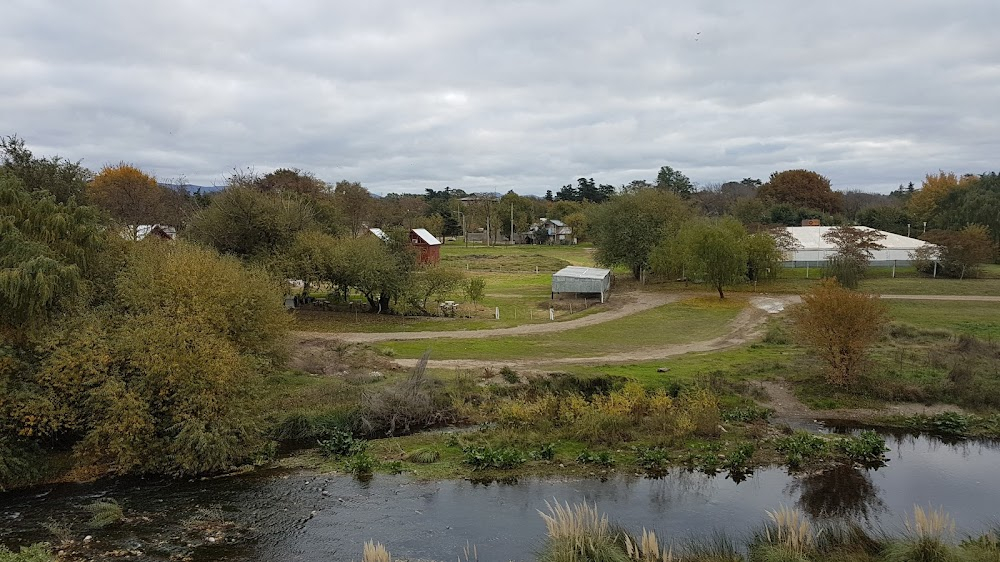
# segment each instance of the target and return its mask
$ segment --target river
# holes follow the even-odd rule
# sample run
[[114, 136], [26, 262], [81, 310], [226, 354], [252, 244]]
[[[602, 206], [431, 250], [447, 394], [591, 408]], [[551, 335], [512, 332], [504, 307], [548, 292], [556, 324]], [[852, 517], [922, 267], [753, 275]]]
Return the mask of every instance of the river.
[[[377, 475], [367, 484], [346, 476], [294, 472], [262, 471], [248, 475], [197, 481], [118, 479], [85, 484], [65, 484], [0, 494], [0, 541], [11, 546], [54, 538], [44, 527], [62, 524], [77, 541], [92, 534], [87, 553], [101, 559], [101, 553], [133, 551], [142, 560], [168, 560], [172, 555], [196, 560], [327, 561], [360, 559], [361, 544], [369, 538], [384, 542], [396, 557], [455, 560], [467, 544], [476, 545], [481, 561], [531, 560], [542, 541], [545, 527], [538, 514], [548, 500], [596, 502], [601, 510], [630, 530], [653, 529], [663, 538], [681, 538], [721, 530], [739, 535], [764, 522], [765, 510], [784, 505], [797, 506], [816, 518], [849, 517], [891, 529], [901, 527], [903, 514], [915, 504], [941, 506], [955, 517], [961, 531], [980, 532], [996, 521], [1000, 497], [996, 474], [1000, 461], [1000, 444], [992, 441], [944, 442], [934, 437], [886, 434], [889, 463], [876, 471], [846, 467], [815, 474], [790, 474], [782, 468], [761, 469], [739, 484], [722, 474], [711, 476], [675, 470], [658, 479], [620, 475], [610, 479], [558, 480], [523, 479], [515, 483], [479, 483], [457, 480], [418, 483], [404, 476]], [[89, 517], [83, 506], [101, 498], [115, 498], [125, 510], [127, 521], [103, 530], [87, 530], [84, 524]]]

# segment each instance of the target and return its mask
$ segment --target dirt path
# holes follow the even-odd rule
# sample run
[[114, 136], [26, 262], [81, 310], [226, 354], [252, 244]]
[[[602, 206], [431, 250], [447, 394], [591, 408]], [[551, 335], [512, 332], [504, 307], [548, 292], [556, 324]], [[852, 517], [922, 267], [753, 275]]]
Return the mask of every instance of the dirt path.
[[677, 301], [688, 295], [644, 292], [636, 292], [617, 296], [627, 299], [624, 305], [613, 309], [566, 321], [522, 325], [517, 327], [492, 329], [439, 331], [367, 333], [294, 332], [294, 336], [301, 341], [337, 341], [355, 343], [370, 343], [393, 340], [412, 340], [454, 338], [459, 339], [530, 335], [558, 332], [594, 325], [614, 320]]
[[[454, 360], [430, 360], [427, 366], [435, 368], [474, 370], [507, 366], [521, 370], [536, 371], [556, 368], [566, 365], [601, 365], [611, 363], [627, 363], [649, 361], [667, 358], [688, 353], [714, 351], [741, 345], [754, 340], [760, 336], [761, 328], [769, 314], [779, 312], [793, 299], [788, 297], [755, 297], [750, 299], [750, 305], [728, 324], [727, 334], [708, 340], [638, 349], [626, 352], [586, 357], [573, 357], [511, 360], [507, 361], [458, 359]], [[417, 359], [400, 359], [395, 362], [404, 367], [411, 367], [416, 364]]]
[[759, 383], [771, 399], [766, 405], [774, 410], [772, 421], [787, 424], [793, 428], [818, 429], [817, 419], [869, 420], [878, 417], [896, 415], [932, 415], [950, 411], [962, 412], [961, 408], [953, 405], [937, 404], [929, 406], [917, 403], [900, 403], [888, 404], [882, 409], [853, 409], [813, 410], [803, 403], [795, 396], [787, 383], [783, 381], [764, 381]]

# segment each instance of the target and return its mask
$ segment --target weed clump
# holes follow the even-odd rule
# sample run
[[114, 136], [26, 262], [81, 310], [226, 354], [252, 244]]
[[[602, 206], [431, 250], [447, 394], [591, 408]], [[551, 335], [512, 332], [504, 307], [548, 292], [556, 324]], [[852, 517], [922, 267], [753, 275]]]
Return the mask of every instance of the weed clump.
[[124, 513], [120, 505], [113, 499], [108, 499], [104, 500], [99, 500], [87, 505], [86, 510], [91, 513], [91, 518], [88, 523], [88, 526], [93, 529], [102, 529], [111, 525], [119, 522], [124, 519]]
[[363, 433], [374, 436], [390, 436], [407, 434], [419, 429], [427, 428], [453, 421], [456, 417], [453, 403], [446, 393], [441, 383], [426, 376], [425, 371], [430, 352], [426, 352], [409, 377], [376, 391], [363, 393], [358, 416]]
[[527, 460], [520, 450], [510, 447], [500, 447], [496, 448], [489, 446], [476, 447], [471, 446], [463, 449], [464, 456], [463, 462], [472, 466], [474, 470], [495, 469], [511, 469], [521, 465]]

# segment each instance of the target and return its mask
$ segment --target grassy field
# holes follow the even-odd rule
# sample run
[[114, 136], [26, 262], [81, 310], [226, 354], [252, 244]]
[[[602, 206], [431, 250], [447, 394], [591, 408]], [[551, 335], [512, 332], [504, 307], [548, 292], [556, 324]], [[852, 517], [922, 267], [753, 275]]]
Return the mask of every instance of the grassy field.
[[[450, 318], [438, 317], [405, 317], [401, 316], [304, 309], [296, 311], [296, 329], [304, 331], [331, 332], [402, 332], [470, 330], [513, 327], [526, 324], [548, 322], [548, 310], [551, 305], [554, 309], [557, 321], [569, 320], [608, 309], [593, 299], [568, 299], [550, 300], [551, 274], [479, 272], [469, 274], [486, 278], [486, 296], [477, 306], [467, 302], [463, 294], [457, 292], [449, 297], [460, 304], [460, 314], [467, 317]], [[501, 319], [496, 321], [494, 314], [496, 307], [500, 307]]]
[[1000, 340], [1000, 303], [981, 302], [939, 301], [887, 301], [892, 317], [897, 321], [928, 329], [944, 329], [960, 334], [972, 335], [982, 339], [995, 341]]
[[[882, 294], [933, 295], [973, 295], [1000, 296], [1000, 265], [990, 265], [985, 267], [984, 277], [977, 279], [960, 279], [931, 278], [919, 274], [911, 267], [897, 267], [894, 279], [891, 267], [873, 267], [868, 270], [867, 277], [861, 284], [860, 290]], [[727, 291], [738, 293], [774, 293], [797, 294], [805, 293], [821, 279], [822, 269], [786, 268], [781, 271], [779, 278], [771, 281], [762, 282], [757, 285], [745, 284], [727, 288]], [[712, 289], [702, 284], [684, 283], [671, 280], [657, 280], [645, 286], [651, 290], [701, 292], [710, 293]]]
[[501, 266], [501, 270], [518, 271], [534, 271], [537, 265], [540, 272], [551, 273], [567, 265], [593, 266], [593, 248], [590, 244], [570, 245], [529, 245], [495, 246], [471, 245], [467, 247], [459, 242], [442, 245], [442, 263], [449, 265], [457, 264], [464, 267], [467, 262], [470, 270], [482, 269], [497, 270], [497, 266]]
[[386, 342], [385, 347], [392, 350], [399, 357], [419, 357], [427, 348], [432, 349], [432, 359], [455, 359], [508, 360], [598, 356], [660, 345], [668, 345], [708, 339], [722, 335], [728, 322], [736, 316], [746, 303], [740, 299], [696, 298], [663, 306], [624, 318], [586, 327], [546, 335], [477, 339], [455, 339], [432, 342], [422, 341]]

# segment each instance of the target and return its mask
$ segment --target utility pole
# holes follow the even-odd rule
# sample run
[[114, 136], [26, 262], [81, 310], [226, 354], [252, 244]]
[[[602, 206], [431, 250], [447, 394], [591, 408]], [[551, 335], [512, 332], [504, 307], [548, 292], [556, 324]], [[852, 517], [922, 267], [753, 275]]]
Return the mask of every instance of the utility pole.
[[509, 244], [512, 245], [514, 244], [514, 225], [513, 202], [511, 202], [510, 213], [510, 235]]

